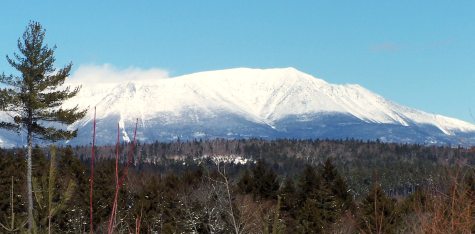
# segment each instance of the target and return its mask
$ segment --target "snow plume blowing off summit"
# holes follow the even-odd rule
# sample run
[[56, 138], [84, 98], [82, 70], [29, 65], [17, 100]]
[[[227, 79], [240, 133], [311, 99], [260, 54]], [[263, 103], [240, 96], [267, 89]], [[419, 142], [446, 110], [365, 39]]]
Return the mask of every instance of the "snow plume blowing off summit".
[[143, 69], [134, 67], [130, 67], [126, 69], [119, 69], [109, 64], [105, 64], [103, 65], [86, 65], [80, 66], [68, 80], [68, 82], [77, 83], [84, 85], [93, 85], [98, 84], [109, 83], [116, 84], [121, 82], [143, 80], [148, 80], [168, 78], [170, 76], [166, 70], [154, 68], [150, 69]]
[[[460, 145], [469, 146], [475, 144], [475, 126], [467, 122], [406, 107], [392, 102], [358, 85], [340, 85], [332, 84], [292, 68], [260, 69], [240, 68], [202, 72], [170, 78], [165, 70], [151, 69], [146, 70], [135, 68], [120, 70], [108, 65], [101, 66], [83, 66], [74, 73], [69, 82], [83, 85], [81, 92], [64, 105], [86, 107], [97, 107], [97, 144], [113, 144], [117, 123], [120, 123], [123, 140], [127, 141], [138, 117], [140, 124], [137, 135], [138, 139], [144, 142], [202, 138], [249, 138], [254, 137], [268, 139], [284, 138], [305, 139], [342, 139], [349, 138], [409, 143]], [[73, 126], [79, 128], [78, 136], [67, 144], [89, 144], [91, 139], [92, 110], [87, 117]], [[9, 144], [15, 144], [13, 137], [4, 142]]]

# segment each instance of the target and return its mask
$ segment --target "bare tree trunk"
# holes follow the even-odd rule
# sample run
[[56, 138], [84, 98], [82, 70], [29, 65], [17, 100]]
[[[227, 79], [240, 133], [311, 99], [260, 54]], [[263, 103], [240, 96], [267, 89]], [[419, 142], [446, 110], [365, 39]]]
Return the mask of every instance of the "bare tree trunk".
[[29, 233], [33, 233], [33, 227], [34, 223], [33, 218], [33, 207], [32, 186], [32, 134], [30, 130], [28, 130], [27, 141], [27, 146], [28, 150], [27, 155], [27, 181], [28, 211], [28, 231]]
[[227, 201], [229, 205], [229, 212], [228, 212], [231, 218], [233, 229], [234, 227], [234, 232], [235, 234], [239, 234], [241, 233], [240, 226], [237, 221], [234, 213], [232, 199], [230, 189], [228, 178], [227, 178], [225, 166], [223, 166], [223, 171], [220, 170], [219, 165], [219, 161], [217, 164], [217, 169], [219, 174], [222, 176], [223, 180], [221, 183], [224, 184], [226, 192], [227, 197]]

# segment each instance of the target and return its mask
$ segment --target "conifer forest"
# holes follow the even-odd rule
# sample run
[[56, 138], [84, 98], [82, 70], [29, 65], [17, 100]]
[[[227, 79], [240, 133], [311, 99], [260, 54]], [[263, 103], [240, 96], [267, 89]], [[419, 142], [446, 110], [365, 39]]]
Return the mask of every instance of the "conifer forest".
[[[462, 148], [410, 145], [350, 140], [334, 141], [330, 140], [314, 141], [292, 140], [265, 141], [256, 139], [244, 140], [217, 140], [143, 144], [139, 142], [112, 146], [95, 146], [94, 181], [90, 203], [91, 146], [63, 147], [34, 147], [32, 153], [35, 233], [89, 233], [91, 225], [96, 233], [471, 233], [474, 229], [474, 162], [475, 150]], [[18, 233], [26, 231], [25, 149], [2, 149], [0, 160], [0, 216], [2, 233]], [[90, 218], [90, 207], [92, 207], [92, 224]]]

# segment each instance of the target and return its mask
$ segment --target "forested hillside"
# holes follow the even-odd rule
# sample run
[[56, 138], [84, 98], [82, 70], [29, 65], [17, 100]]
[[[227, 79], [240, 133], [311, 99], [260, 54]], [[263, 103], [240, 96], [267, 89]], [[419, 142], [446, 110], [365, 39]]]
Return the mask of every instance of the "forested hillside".
[[[116, 146], [101, 146], [96, 148], [93, 194], [93, 228], [98, 233], [112, 232], [125, 233], [327, 233], [333, 232], [346, 233], [362, 232], [367, 233], [430, 232], [470, 233], [474, 231], [474, 150], [463, 148], [435, 147], [354, 141], [312, 141], [290, 140], [269, 141], [257, 140], [218, 140], [144, 144], [118, 146], [120, 159], [117, 175], [115, 160]], [[89, 232], [89, 212], [90, 146], [70, 148], [34, 148], [33, 153], [33, 183], [35, 203], [35, 221], [38, 232], [45, 233], [50, 225], [53, 232], [72, 233]], [[24, 159], [24, 149], [0, 150], [0, 220], [2, 232], [22, 232], [26, 218]], [[126, 155], [134, 156], [127, 170]]]
[[[295, 177], [301, 170], [305, 164], [316, 166], [323, 163], [329, 157], [348, 182], [355, 196], [359, 196], [369, 191], [370, 186], [375, 176], [381, 181], [384, 190], [392, 195], [406, 195], [414, 191], [416, 187], [433, 183], [446, 177], [446, 169], [458, 164], [475, 166], [475, 149], [443, 146], [428, 146], [404, 144], [373, 142], [366, 142], [355, 140], [284, 140], [268, 141], [255, 139], [243, 140], [233, 140], [218, 139], [207, 141], [179, 141], [168, 143], [156, 142], [152, 144], [138, 144], [135, 148], [135, 165], [143, 167], [152, 167], [163, 173], [167, 171], [178, 171], [183, 170], [194, 164], [212, 165], [219, 161], [234, 162], [234, 168], [248, 167], [260, 159], [265, 160], [280, 177]], [[96, 152], [98, 158], [115, 158], [115, 146], [99, 146]], [[86, 161], [90, 156], [90, 147], [74, 147], [75, 152], [81, 160]], [[125, 161], [127, 151], [123, 151], [121, 159]]]

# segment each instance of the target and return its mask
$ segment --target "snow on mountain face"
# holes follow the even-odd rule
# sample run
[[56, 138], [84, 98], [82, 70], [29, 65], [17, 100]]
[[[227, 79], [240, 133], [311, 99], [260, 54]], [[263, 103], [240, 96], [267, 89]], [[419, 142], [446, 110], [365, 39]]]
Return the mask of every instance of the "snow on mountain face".
[[[351, 137], [365, 139], [381, 139], [391, 141], [430, 143], [471, 144], [475, 143], [475, 125], [455, 119], [423, 112], [396, 104], [357, 85], [334, 85], [292, 68], [274, 69], [260, 69], [238, 68], [232, 69], [196, 73], [173, 78], [100, 84], [84, 84], [80, 93], [64, 105], [68, 107], [77, 105], [90, 108], [88, 116], [69, 128], [79, 128], [79, 139], [74, 139], [69, 143], [89, 143], [94, 105], [97, 109], [98, 136], [104, 138], [103, 143], [113, 143], [115, 129], [118, 123], [121, 130], [122, 139], [126, 141], [131, 140], [135, 120], [139, 118], [138, 136], [140, 140], [172, 140], [178, 137], [189, 139], [203, 137], [228, 137], [232, 138], [251, 137], [276, 138], [283, 137], [302, 138]], [[352, 125], [348, 129], [339, 126]], [[345, 136], [346, 129], [350, 131]], [[337, 136], [334, 131], [339, 131]]]

